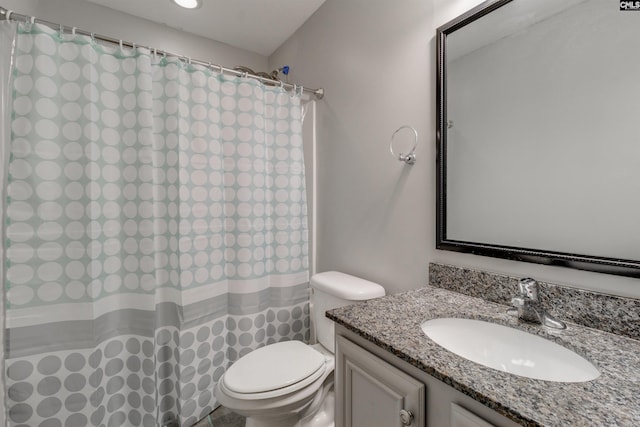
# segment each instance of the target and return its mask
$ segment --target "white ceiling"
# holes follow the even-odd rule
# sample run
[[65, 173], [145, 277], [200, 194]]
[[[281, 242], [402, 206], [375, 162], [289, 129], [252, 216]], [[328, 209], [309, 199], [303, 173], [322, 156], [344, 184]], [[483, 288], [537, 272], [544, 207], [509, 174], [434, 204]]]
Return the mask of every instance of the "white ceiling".
[[270, 55], [281, 45], [320, 7], [325, 0], [204, 0], [201, 8], [189, 10], [177, 6], [170, 0], [85, 0], [110, 8], [221, 42], [266, 56]]

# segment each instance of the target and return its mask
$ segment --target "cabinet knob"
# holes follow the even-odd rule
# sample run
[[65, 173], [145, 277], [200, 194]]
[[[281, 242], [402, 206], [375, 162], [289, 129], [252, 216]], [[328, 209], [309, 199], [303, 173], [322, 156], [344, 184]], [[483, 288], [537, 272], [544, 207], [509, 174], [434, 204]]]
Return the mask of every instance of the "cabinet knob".
[[400, 419], [403, 425], [408, 426], [412, 424], [413, 420], [414, 416], [413, 416], [412, 412], [402, 409], [400, 412]]

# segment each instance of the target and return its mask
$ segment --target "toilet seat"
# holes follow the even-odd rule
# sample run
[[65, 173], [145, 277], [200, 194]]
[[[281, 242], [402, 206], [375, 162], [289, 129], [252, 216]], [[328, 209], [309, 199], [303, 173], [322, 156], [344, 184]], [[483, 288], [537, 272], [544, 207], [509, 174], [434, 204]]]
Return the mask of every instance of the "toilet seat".
[[231, 366], [223, 376], [220, 383], [227, 395], [238, 399], [247, 400], [267, 399], [295, 392], [314, 382], [326, 372], [326, 360], [325, 356], [313, 348], [299, 341], [287, 341], [269, 345], [255, 350], [241, 358]]

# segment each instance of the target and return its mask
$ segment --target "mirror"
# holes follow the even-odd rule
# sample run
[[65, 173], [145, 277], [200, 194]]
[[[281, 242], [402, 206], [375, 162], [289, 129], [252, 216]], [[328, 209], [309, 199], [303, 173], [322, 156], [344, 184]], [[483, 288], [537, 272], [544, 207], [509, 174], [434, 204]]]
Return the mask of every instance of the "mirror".
[[640, 15], [624, 9], [620, 0], [495, 0], [486, 2], [439, 28], [437, 32], [438, 76], [437, 127], [438, 149], [437, 248], [630, 276], [640, 277], [640, 54]]

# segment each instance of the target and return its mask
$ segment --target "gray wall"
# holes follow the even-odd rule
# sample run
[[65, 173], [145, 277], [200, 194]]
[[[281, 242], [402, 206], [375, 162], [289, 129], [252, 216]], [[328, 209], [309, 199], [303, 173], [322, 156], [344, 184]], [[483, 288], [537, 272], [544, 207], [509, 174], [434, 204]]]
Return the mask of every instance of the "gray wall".
[[0, 5], [17, 12], [38, 17], [53, 22], [76, 27], [104, 35], [186, 56], [223, 65], [229, 67], [241, 65], [260, 70], [266, 70], [268, 63], [267, 58], [258, 54], [233, 47], [226, 44], [208, 39], [162, 25], [81, 0], [1, 0]]
[[[318, 271], [336, 269], [379, 282], [391, 293], [419, 287], [426, 283], [428, 263], [434, 261], [522, 276], [620, 295], [640, 297], [640, 280], [540, 265], [435, 250], [435, 29], [476, 4], [477, 0], [405, 0], [398, 2], [383, 0], [328, 0], [270, 59], [270, 68], [287, 64], [292, 67], [291, 80], [308, 85], [326, 88], [326, 98], [317, 104], [318, 230], [317, 245]], [[387, 148], [391, 134], [402, 124], [412, 124], [420, 134], [417, 164], [408, 167], [391, 158]]]
[[37, 6], [39, 0], [3, 0], [0, 4], [0, 6], [18, 13], [29, 15], [33, 15]]

